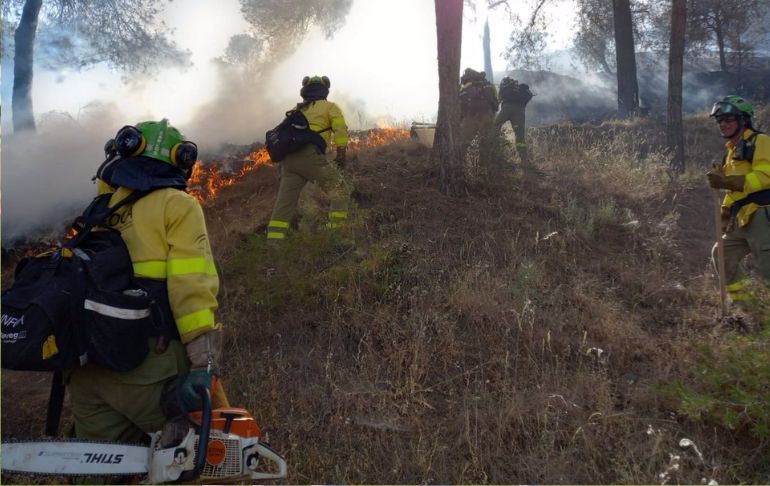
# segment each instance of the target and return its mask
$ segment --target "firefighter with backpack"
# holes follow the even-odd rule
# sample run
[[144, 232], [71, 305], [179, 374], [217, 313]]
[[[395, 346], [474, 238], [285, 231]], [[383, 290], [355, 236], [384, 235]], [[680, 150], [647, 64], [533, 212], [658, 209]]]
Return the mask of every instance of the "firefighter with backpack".
[[[202, 405], [194, 387], [203, 386], [212, 392], [219, 406], [229, 406], [222, 391], [216, 389], [221, 342], [221, 326], [215, 319], [219, 281], [212, 254], [202, 208], [196, 199], [184, 190], [197, 160], [197, 146], [186, 138], [164, 118], [123, 127], [105, 146], [106, 159], [97, 172], [98, 192], [111, 194], [109, 205], [114, 206], [131, 197], [132, 202], [121, 207], [107, 221], [107, 227], [118, 230], [129, 252], [135, 279], [158, 305], [149, 339], [149, 350], [141, 364], [130, 370], [120, 372], [90, 363], [75, 369], [68, 376], [75, 437], [95, 440], [140, 442], [146, 439], [146, 434], [164, 429], [164, 446], [184, 436], [188, 425], [175, 415], [180, 410], [196, 410]], [[130, 196], [136, 192], [144, 193], [140, 199]]]
[[[751, 104], [739, 96], [731, 95], [714, 104], [710, 116], [715, 118], [727, 150], [722, 165], [715, 165], [707, 174], [710, 188], [727, 190], [722, 203], [722, 233], [721, 242], [723, 246], [725, 275], [720, 275], [732, 301], [741, 307], [758, 303], [749, 285], [751, 281], [740, 263], [750, 253], [762, 278], [770, 287], [770, 136], [755, 129], [752, 122], [754, 111]], [[715, 263], [717, 263], [717, 243], [713, 252]]]
[[460, 97], [461, 117], [461, 132], [464, 154], [475, 137], [480, 137], [479, 143], [481, 149], [489, 146], [488, 139], [494, 128], [494, 118], [498, 108], [499, 102], [495, 86], [487, 80], [484, 73], [467, 68], [461, 77]]
[[515, 135], [515, 143], [516, 149], [522, 163], [528, 162], [528, 147], [525, 136], [525, 111], [527, 103], [532, 99], [533, 95], [528, 85], [506, 76], [501, 80], [500, 87], [501, 108], [496, 118], [495, 122], [498, 128], [501, 128], [506, 122], [510, 122]]
[[[348, 217], [349, 200], [351, 189], [341, 172], [345, 165], [348, 134], [345, 119], [338, 105], [327, 100], [331, 80], [326, 76], [304, 76], [300, 93], [303, 101], [287, 114], [286, 122], [296, 118], [302, 120], [290, 123], [286, 128], [295, 131], [284, 137], [281, 125], [266, 134], [266, 142], [269, 152], [273, 151], [272, 143], [273, 137], [278, 145], [280, 136], [294, 141], [294, 146], [283, 148], [279, 160], [281, 164], [281, 179], [278, 194], [267, 230], [267, 241], [279, 241], [286, 238], [296, 209], [301, 192], [308, 181], [316, 183], [330, 198], [327, 228], [337, 230], [344, 228]], [[336, 147], [336, 156], [331, 163], [326, 157], [326, 147], [333, 137]]]

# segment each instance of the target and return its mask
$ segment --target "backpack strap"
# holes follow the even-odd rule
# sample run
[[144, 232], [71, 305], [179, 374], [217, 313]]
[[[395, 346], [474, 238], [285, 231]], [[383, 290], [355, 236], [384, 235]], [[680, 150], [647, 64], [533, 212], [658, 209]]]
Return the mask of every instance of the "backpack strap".
[[94, 227], [101, 225], [113, 214], [125, 205], [135, 202], [153, 191], [154, 189], [133, 192], [112, 207], [108, 207], [109, 202], [113, 193], [106, 193], [95, 197], [83, 213], [74, 220], [72, 227], [76, 232], [76, 236], [64, 244], [65, 247], [73, 248], [82, 242], [82, 241]]
[[[285, 113], [285, 117], [287, 118], [295, 111], [299, 111], [304, 115], [301, 110], [307, 107], [311, 104], [317, 100], [313, 100], [309, 101], [306, 101], [302, 103], [298, 103], [295, 109], [290, 110]], [[331, 125], [323, 130], [317, 131], [314, 133], [323, 133], [332, 130]], [[308, 120], [308, 129], [311, 131], [309, 122]]]
[[65, 393], [65, 385], [63, 379], [63, 375], [61, 371], [55, 371], [52, 376], [51, 387], [46, 417], [45, 435], [54, 437], [58, 435], [58, 431]]

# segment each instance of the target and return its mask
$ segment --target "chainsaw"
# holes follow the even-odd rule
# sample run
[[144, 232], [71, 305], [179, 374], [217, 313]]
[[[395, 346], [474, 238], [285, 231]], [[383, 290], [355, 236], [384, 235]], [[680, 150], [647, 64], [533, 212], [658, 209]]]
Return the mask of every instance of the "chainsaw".
[[222, 408], [211, 410], [208, 392], [204, 387], [201, 397], [205, 395], [202, 410], [188, 415], [191, 426], [182, 442], [170, 447], [161, 447], [162, 431], [151, 433], [149, 446], [72, 439], [15, 441], [2, 443], [2, 470], [10, 473], [76, 476], [147, 476], [141, 483], [156, 484], [178, 481], [187, 482], [197, 480], [212, 482], [240, 479], [270, 479], [285, 478], [287, 471], [286, 460], [261, 440], [261, 430], [256, 421], [247, 410], [239, 408]]

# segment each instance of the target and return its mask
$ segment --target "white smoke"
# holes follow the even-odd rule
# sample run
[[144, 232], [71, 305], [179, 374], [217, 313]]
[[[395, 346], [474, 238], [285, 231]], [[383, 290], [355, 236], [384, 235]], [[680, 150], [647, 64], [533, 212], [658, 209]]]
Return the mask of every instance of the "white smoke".
[[4, 246], [19, 238], [30, 237], [55, 227], [63, 227], [86, 206], [95, 195], [96, 190], [91, 178], [104, 158], [103, 145], [123, 124], [112, 107], [104, 106], [92, 106], [90, 110], [83, 112], [78, 120], [62, 114], [50, 113], [40, 118], [37, 132], [22, 132], [3, 136], [2, 143], [2, 238]]
[[24, 132], [3, 136], [2, 149], [3, 179], [1, 184], [3, 205], [2, 216], [2, 237], [4, 245], [17, 239], [69, 223], [88, 203], [96, 194], [96, 188], [90, 179], [104, 158], [103, 145], [121, 125], [113, 118], [109, 107], [101, 107], [87, 113], [78, 122], [65, 115], [49, 114], [38, 122], [38, 132]]

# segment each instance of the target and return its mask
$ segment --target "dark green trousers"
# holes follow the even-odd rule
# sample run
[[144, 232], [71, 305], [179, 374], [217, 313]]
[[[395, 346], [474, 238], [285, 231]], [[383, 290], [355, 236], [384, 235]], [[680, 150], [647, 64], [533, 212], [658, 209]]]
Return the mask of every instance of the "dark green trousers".
[[329, 161], [324, 154], [319, 154], [313, 145], [308, 145], [302, 149], [289, 155], [281, 162], [281, 180], [278, 194], [268, 228], [267, 239], [276, 240], [285, 238], [296, 209], [301, 192], [308, 182], [314, 182], [330, 197], [329, 221], [328, 226], [334, 228], [343, 226], [348, 218], [349, 199], [351, 190], [349, 185], [335, 164]]
[[139, 367], [128, 372], [121, 373], [108, 370], [92, 364], [88, 364], [75, 370], [70, 374], [68, 384], [76, 437], [87, 439], [126, 442], [140, 442], [147, 433], [160, 431], [166, 419], [161, 410], [161, 394], [166, 383], [179, 375], [187, 372], [189, 366], [184, 347], [178, 340], [171, 341], [167, 350], [163, 353], [159, 354], [154, 351], [155, 339], [151, 338], [149, 355]]
[[[752, 291], [749, 287], [750, 281], [746, 272], [742, 265], [742, 261], [748, 254], [752, 254], [754, 262], [763, 280], [770, 288], [770, 207], [759, 207], [751, 216], [749, 223], [723, 235], [725, 262], [725, 282], [728, 293], [734, 302], [749, 302], [754, 299]], [[717, 245], [713, 245], [712, 256], [715, 268], [718, 268], [717, 253]]]
[[525, 136], [525, 107], [519, 105], [503, 102], [500, 111], [497, 116], [495, 122], [498, 128], [501, 128], [506, 122], [510, 122], [515, 135], [515, 141], [516, 149], [522, 162], [528, 161], [528, 147]]

